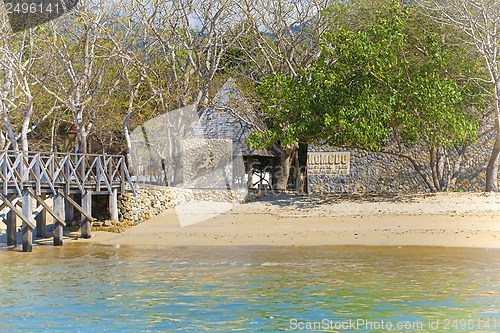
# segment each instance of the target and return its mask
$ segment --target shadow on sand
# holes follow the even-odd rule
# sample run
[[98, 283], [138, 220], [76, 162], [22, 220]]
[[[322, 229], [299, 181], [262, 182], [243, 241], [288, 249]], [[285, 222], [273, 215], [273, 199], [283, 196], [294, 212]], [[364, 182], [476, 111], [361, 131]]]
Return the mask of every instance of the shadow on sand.
[[[257, 202], [264, 202], [273, 206], [294, 208], [301, 209], [311, 209], [316, 207], [319, 205], [324, 205], [354, 202], [358, 203], [381, 202], [406, 203], [416, 202], [418, 201], [415, 195], [390, 194], [391, 193], [383, 194], [308, 194], [270, 193], [255, 200]], [[432, 196], [434, 194], [425, 194], [428, 196]]]

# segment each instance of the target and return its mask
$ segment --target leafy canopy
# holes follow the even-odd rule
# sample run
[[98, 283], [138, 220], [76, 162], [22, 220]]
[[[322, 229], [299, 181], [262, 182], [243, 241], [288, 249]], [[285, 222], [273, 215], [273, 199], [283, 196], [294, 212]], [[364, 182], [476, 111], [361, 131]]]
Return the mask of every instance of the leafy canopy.
[[477, 132], [477, 121], [470, 109], [479, 98], [477, 85], [463, 79], [474, 67], [473, 61], [462, 58], [459, 50], [444, 40], [451, 37], [441, 32], [441, 27], [431, 23], [422, 24], [422, 19], [412, 8], [393, 1], [387, 9], [377, 12], [375, 22], [357, 29], [351, 26], [333, 28], [324, 33], [320, 57], [309, 69], [300, 71], [296, 77], [276, 74], [267, 77], [258, 89], [262, 102], [262, 109], [269, 120], [269, 128], [263, 133], [255, 133], [248, 142], [255, 146], [266, 146], [276, 142], [286, 145], [295, 141], [311, 142], [323, 140], [332, 145], [353, 146], [378, 151], [390, 144], [411, 145], [421, 142], [434, 146], [448, 146], [473, 140]]

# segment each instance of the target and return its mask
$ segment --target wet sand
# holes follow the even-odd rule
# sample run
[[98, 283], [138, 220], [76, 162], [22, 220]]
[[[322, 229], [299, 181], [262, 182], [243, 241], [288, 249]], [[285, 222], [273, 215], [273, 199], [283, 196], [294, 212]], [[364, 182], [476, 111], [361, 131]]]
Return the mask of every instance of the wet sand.
[[156, 246], [243, 246], [251, 245], [300, 246], [335, 245], [421, 246], [500, 248], [500, 193], [444, 193], [444, 194], [382, 197], [297, 196], [284, 194], [269, 196], [250, 203], [232, 205], [212, 203], [192, 203], [188, 206], [168, 211], [120, 234], [97, 232], [89, 240], [79, 239], [74, 242], [89, 242], [108, 245]]

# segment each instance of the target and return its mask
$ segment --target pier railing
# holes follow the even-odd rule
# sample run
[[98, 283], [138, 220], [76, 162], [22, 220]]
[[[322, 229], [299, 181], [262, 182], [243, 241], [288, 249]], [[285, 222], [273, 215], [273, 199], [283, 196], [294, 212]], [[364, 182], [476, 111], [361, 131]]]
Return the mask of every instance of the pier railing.
[[68, 194], [73, 191], [83, 193], [87, 191], [111, 193], [115, 189], [123, 193], [127, 183], [134, 192], [134, 188], [126, 165], [124, 156], [116, 155], [103, 155], [85, 154], [28, 152], [2, 151], [0, 155], [0, 190], [3, 195], [16, 194], [21, 197], [23, 188], [28, 187], [33, 189], [37, 194], [46, 193], [56, 194], [57, 190], [62, 190]]
[[[75, 154], [32, 152], [0, 151], [0, 211], [6, 209], [5, 220], [7, 227], [7, 245], [16, 247], [17, 243], [16, 232], [16, 216], [22, 220], [22, 250], [28, 252], [32, 251], [32, 232], [36, 229], [37, 236], [42, 237], [46, 234], [46, 211], [54, 217], [54, 222], [51, 229], [56, 247], [62, 245], [63, 233], [63, 227], [72, 221], [73, 214], [70, 209], [77, 210], [81, 215], [80, 229], [82, 238], [91, 238], [92, 214], [92, 198], [93, 194], [108, 195], [110, 219], [118, 221], [118, 209], [117, 202], [118, 192], [124, 193], [127, 184], [135, 195], [134, 187], [123, 156], [115, 155]], [[33, 199], [37, 204], [37, 209], [33, 211]], [[17, 207], [21, 203], [22, 211]]]

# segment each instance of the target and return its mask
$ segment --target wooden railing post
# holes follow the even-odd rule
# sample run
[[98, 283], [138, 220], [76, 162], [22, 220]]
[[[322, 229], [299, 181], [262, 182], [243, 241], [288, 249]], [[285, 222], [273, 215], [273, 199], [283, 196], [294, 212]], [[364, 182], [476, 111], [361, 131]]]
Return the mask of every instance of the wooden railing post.
[[86, 172], [85, 168], [86, 160], [85, 155], [82, 155], [80, 158], [80, 165], [79, 170], [82, 181], [82, 185], [86, 184], [85, 183], [85, 176]]
[[114, 160], [112, 156], [108, 157], [109, 158], [104, 157], [104, 165], [107, 166], [106, 171], [107, 177], [109, 182], [112, 183], [113, 181], [113, 162]]
[[96, 191], [100, 191], [101, 189], [101, 183], [100, 185], [102, 175], [101, 174], [102, 165], [101, 167], [101, 161], [99, 157], [96, 157], [95, 170], [96, 168], [95, 176], [96, 174]]
[[8, 165], [7, 167], [8, 160], [8, 156], [7, 152], [4, 152], [2, 155], [2, 166], [3, 186], [3, 195], [7, 195], [8, 193], [8, 177], [7, 179], [8, 173]]
[[70, 159], [70, 155], [67, 155], [65, 158], [64, 172], [65, 176], [64, 178], [68, 181], [66, 181], [65, 192], [67, 194], [69, 194], [70, 190], [70, 165], [71, 161]]
[[[50, 164], [47, 168], [49, 172], [52, 176], [54, 176], [56, 168], [55, 165], [57, 163], [57, 159], [55, 154], [53, 154], [49, 159]], [[53, 181], [55, 186], [56, 179], [54, 177]]]
[[122, 196], [125, 192], [125, 170], [126, 166], [125, 159], [122, 157], [120, 160], [120, 189]]
[[34, 170], [35, 178], [35, 190], [36, 194], [41, 195], [41, 184], [42, 180], [41, 177], [40, 154], [38, 153], [33, 157], [35, 160], [35, 162], [33, 166]]
[[20, 179], [18, 179], [18, 183], [22, 189], [24, 186], [24, 160], [22, 157], [22, 153], [19, 153], [19, 151], [16, 155], [16, 163], [18, 167], [18, 171]]

